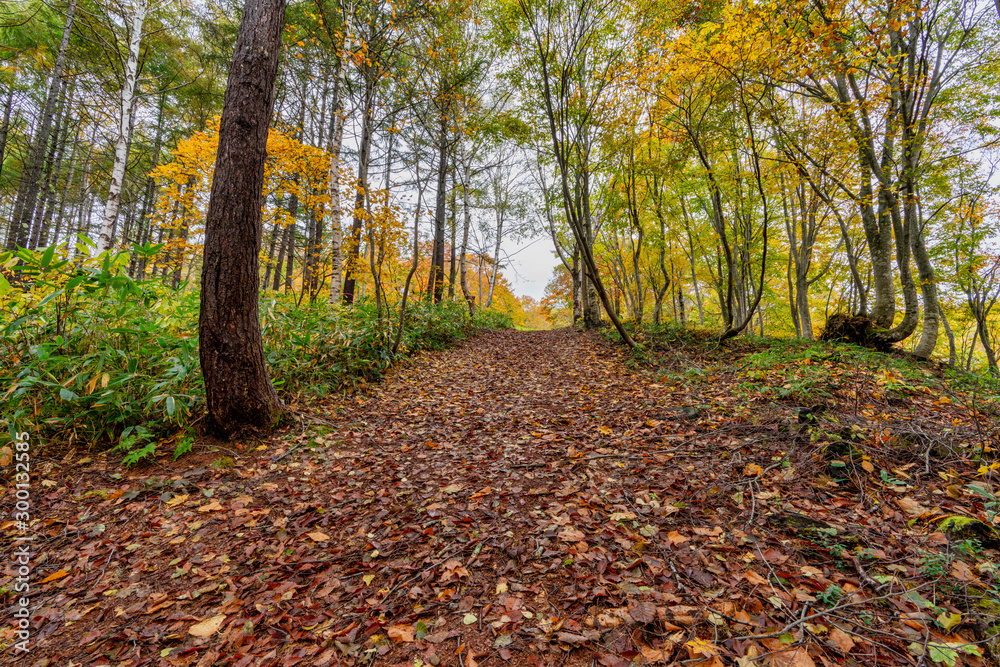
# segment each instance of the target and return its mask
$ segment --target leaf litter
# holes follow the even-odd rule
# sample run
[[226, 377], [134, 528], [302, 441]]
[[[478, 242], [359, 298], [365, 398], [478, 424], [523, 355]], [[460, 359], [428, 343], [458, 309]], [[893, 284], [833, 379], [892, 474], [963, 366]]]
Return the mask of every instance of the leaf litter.
[[[990, 418], [960, 398], [913, 389], [892, 405], [882, 374], [847, 368], [829, 374], [833, 396], [820, 419], [801, 423], [801, 406], [760, 395], [739, 396], [738, 350], [703, 354], [698, 381], [667, 370], [680, 356], [639, 367], [595, 335], [561, 332], [490, 332], [447, 352], [427, 354], [365, 392], [302, 408], [303, 423], [264, 443], [239, 443], [224, 466], [207, 454], [118, 474], [109, 459], [47, 462], [31, 528], [37, 535], [32, 606], [32, 666], [53, 665], [416, 665], [604, 665], [652, 664], [801, 666], [851, 664], [994, 664], [998, 545], [990, 543], [993, 466], [982, 466]], [[950, 450], [934, 457], [910, 436], [948, 428]], [[979, 533], [941, 531], [944, 516], [982, 525]], [[10, 586], [13, 570], [7, 564], [0, 585]], [[13, 629], [6, 625], [0, 639], [9, 646]]]

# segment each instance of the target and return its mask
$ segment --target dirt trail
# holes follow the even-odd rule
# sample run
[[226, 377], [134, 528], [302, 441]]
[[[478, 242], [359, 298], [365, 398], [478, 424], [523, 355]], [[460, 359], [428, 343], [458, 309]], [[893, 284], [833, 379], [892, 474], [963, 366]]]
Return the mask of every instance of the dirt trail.
[[[865, 585], [862, 577], [832, 568], [830, 554], [799, 550], [766, 520], [789, 497], [796, 512], [836, 519], [877, 536], [887, 529], [885, 519], [802, 481], [820, 469], [811, 455], [792, 456], [805, 438], [770, 414], [735, 415], [716, 397], [694, 394], [676, 377], [669, 386], [628, 365], [618, 349], [593, 335], [565, 330], [548, 332], [491, 331], [449, 351], [423, 355], [363, 394], [313, 407], [306, 421], [269, 442], [230, 445], [245, 454], [231, 467], [217, 467], [219, 453], [129, 472], [121, 479], [114, 459], [49, 465], [37, 512], [41, 518], [33, 593], [33, 651], [28, 662], [6, 651], [0, 663], [35, 665], [239, 665], [459, 665], [629, 665], [633, 659], [657, 664], [688, 659], [712, 667], [741, 656], [782, 649], [795, 666], [814, 664], [803, 644], [781, 645], [773, 632], [789, 623], [795, 641], [804, 641], [800, 620], [832, 584], [849, 594]], [[882, 650], [901, 657], [902, 643], [843, 634], [835, 644], [807, 645], [815, 658], [834, 664], [847, 653], [881, 664]]]

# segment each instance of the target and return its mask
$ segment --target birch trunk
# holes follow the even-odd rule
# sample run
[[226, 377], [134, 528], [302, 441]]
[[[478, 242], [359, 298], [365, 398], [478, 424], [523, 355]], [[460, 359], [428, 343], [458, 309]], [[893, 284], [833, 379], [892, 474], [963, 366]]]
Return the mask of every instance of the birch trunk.
[[120, 95], [119, 122], [108, 198], [105, 207], [104, 218], [101, 231], [97, 241], [96, 253], [101, 253], [111, 248], [113, 231], [120, 207], [123, 184], [133, 128], [133, 110], [136, 100], [135, 90], [138, 71], [138, 62], [143, 26], [149, 10], [148, 0], [138, 0], [134, 8], [134, 13], [129, 35], [129, 50], [124, 69], [124, 81]]
[[346, 49], [343, 49], [336, 66], [332, 106], [332, 136], [330, 150], [331, 154], [329, 176], [331, 232], [331, 283], [328, 303], [339, 304], [342, 296], [343, 280], [342, 270], [343, 266], [342, 209], [340, 186], [340, 166], [345, 120], [343, 110], [343, 94], [346, 83], [346, 66], [345, 61]]

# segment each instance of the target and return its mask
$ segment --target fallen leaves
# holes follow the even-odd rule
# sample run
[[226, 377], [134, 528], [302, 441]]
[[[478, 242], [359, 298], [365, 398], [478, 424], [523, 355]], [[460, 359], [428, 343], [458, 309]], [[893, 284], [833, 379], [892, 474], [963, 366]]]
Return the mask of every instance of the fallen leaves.
[[41, 582], [43, 584], [58, 580], [68, 575], [69, 574], [68, 570], [61, 569], [44, 578]]
[[[922, 485], [924, 462], [894, 461], [890, 445], [880, 449], [854, 420], [852, 447], [876, 454], [889, 482], [871, 474], [869, 457], [848, 478], [831, 478], [830, 460], [859, 462], [843, 451], [826, 457], [823, 444], [796, 430], [792, 406], [735, 403], [728, 374], [712, 370], [703, 383], [670, 382], [657, 393], [608, 349], [570, 331], [491, 334], [462, 350], [428, 355], [369, 393], [344, 397], [323, 416], [330, 430], [319, 447], [301, 446], [293, 456], [225, 469], [130, 474], [116, 487], [58, 476], [58, 470], [39, 472], [59, 483], [42, 487], [50, 497], [40, 534], [57, 542], [46, 567], [60, 569], [39, 583], [39, 615], [62, 624], [69, 641], [105, 656], [133, 649], [109, 629], [124, 618], [137, 618], [161, 638], [156, 650], [138, 642], [140, 657], [179, 667], [194, 666], [204, 658], [250, 664], [432, 664], [498, 665], [536, 655], [543, 663], [592, 654], [605, 667], [635, 664], [762, 667], [806, 667], [863, 653], [879, 664], [894, 664], [878, 642], [894, 634], [904, 647], [925, 631], [942, 635], [927, 650], [973, 663], [976, 657], [957, 648], [963, 617], [949, 591], [979, 585], [995, 576], [987, 558], [968, 556], [922, 521], [941, 509], [952, 516], [985, 516], [982, 495], [993, 493], [992, 469], [979, 478], [983, 493], [967, 489], [975, 468], [953, 461], [933, 477], [937, 491]], [[311, 437], [295, 430], [265, 449], [284, 452]], [[794, 624], [787, 641], [742, 639]], [[677, 420], [674, 404], [706, 405], [698, 416]], [[891, 615], [870, 600], [877, 588], [891, 592]], [[852, 623], [822, 617], [794, 623], [826, 606]], [[856, 620], [859, 613], [872, 614], [872, 626]]]
[[204, 620], [192, 626], [188, 630], [188, 634], [197, 637], [208, 637], [216, 633], [220, 628], [226, 617], [224, 613]]

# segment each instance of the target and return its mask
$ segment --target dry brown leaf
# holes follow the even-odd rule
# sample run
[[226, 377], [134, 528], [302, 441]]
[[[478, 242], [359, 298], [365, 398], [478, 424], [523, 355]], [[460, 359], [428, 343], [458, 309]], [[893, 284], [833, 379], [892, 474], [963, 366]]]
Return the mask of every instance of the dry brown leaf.
[[630, 600], [628, 603], [628, 614], [636, 623], [649, 623], [656, 619], [656, 610], [655, 605], [651, 602]]
[[843, 653], [849, 653], [854, 647], [855, 643], [851, 636], [835, 626], [831, 630], [829, 636], [830, 641], [834, 643]]
[[397, 643], [405, 642], [406, 643], [414, 642], [414, 631], [411, 625], [404, 624], [390, 626], [387, 632], [388, 638]]
[[558, 536], [560, 540], [568, 542], [577, 542], [585, 540], [586, 535], [580, 531], [568, 526], [559, 531]]
[[210, 512], [221, 511], [225, 508], [221, 504], [216, 501], [211, 501], [213, 502], [201, 506], [196, 510], [200, 513], [205, 513]]

